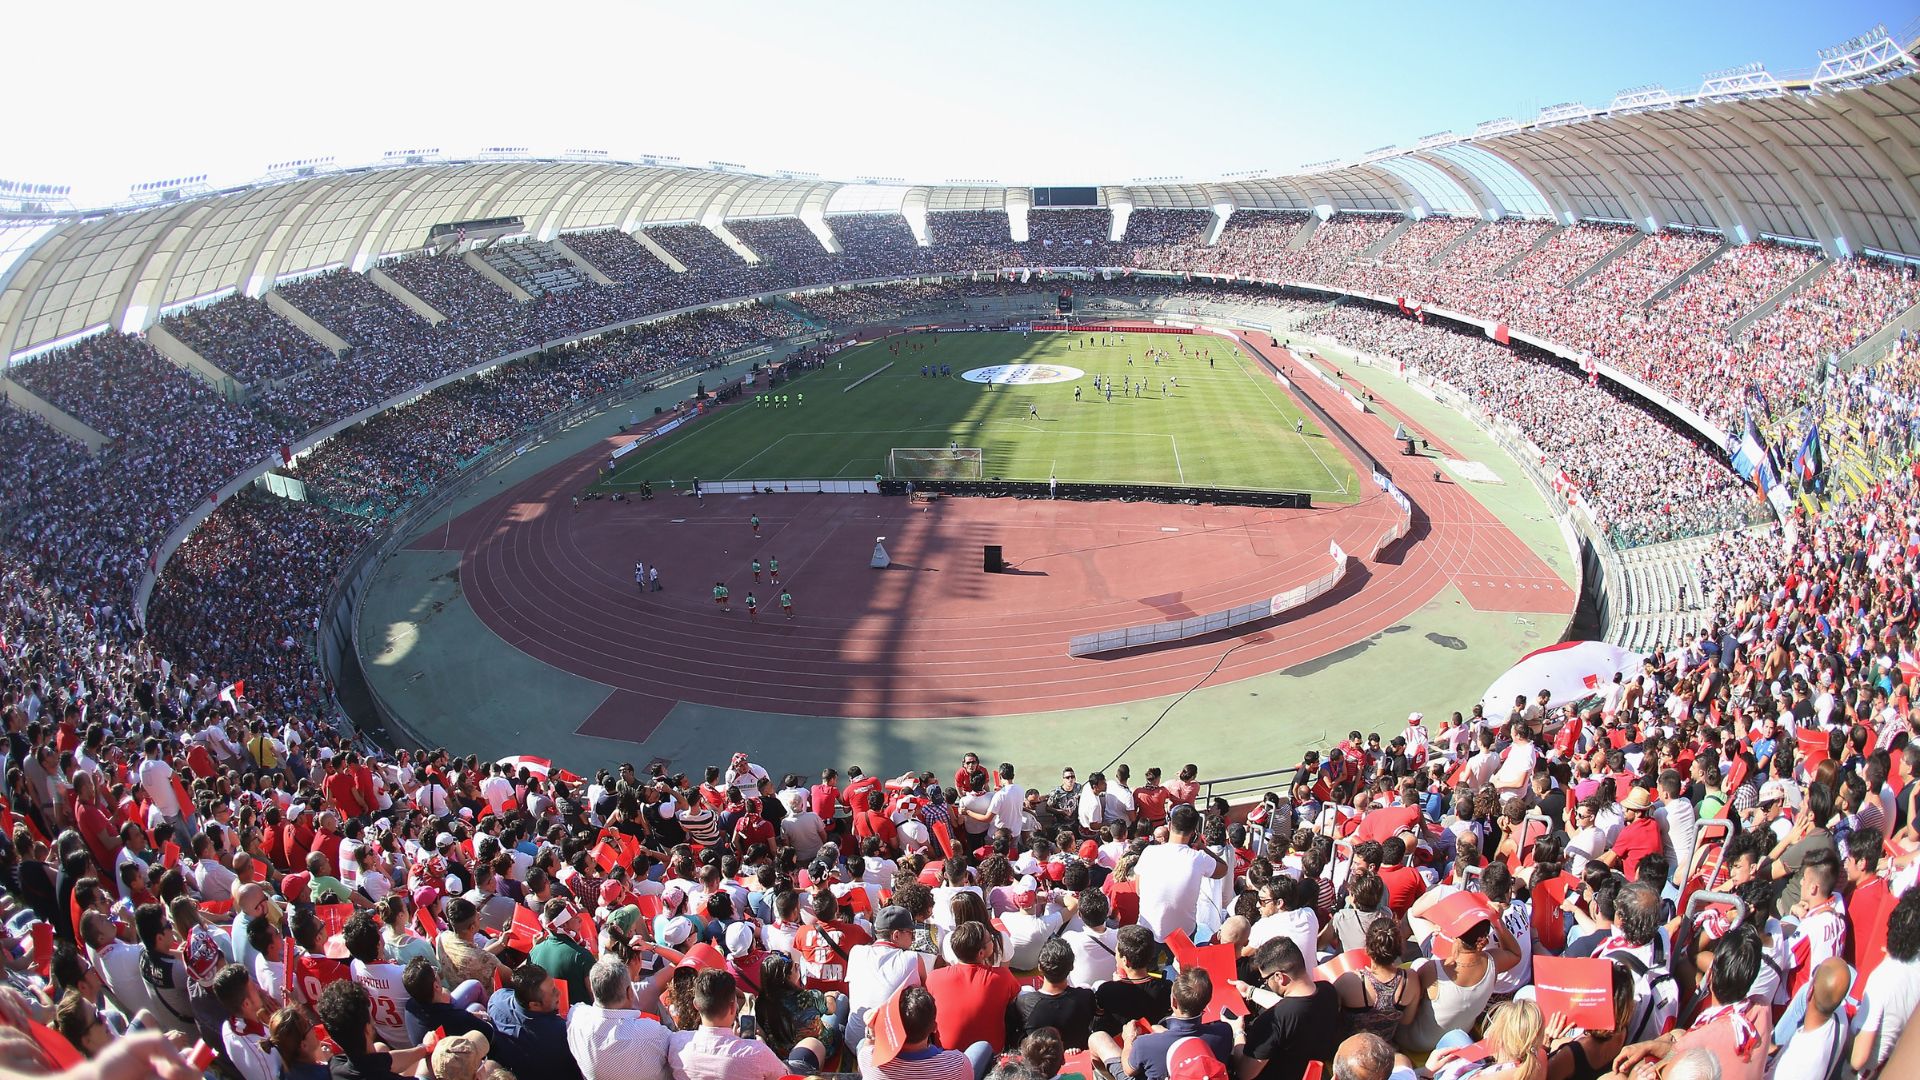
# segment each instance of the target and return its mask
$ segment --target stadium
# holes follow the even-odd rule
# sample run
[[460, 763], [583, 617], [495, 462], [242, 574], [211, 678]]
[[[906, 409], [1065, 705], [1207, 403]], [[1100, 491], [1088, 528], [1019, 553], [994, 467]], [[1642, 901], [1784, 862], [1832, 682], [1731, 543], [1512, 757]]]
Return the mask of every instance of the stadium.
[[[1454, 1077], [1472, 1037], [1491, 1060], [1666, 1061], [1668, 1076], [1836, 1076], [1885, 1064], [1902, 1028], [1874, 1002], [1920, 1000], [1915, 602], [1916, 354], [1920, 317], [1920, 32], [1876, 27], [1787, 76], [1752, 63], [1679, 91], [1651, 85], [1287, 172], [1059, 185], [827, 177], [595, 152], [393, 150], [370, 162], [296, 158], [231, 187], [197, 175], [139, 184], [113, 205], [82, 204], [62, 185], [0, 179], [0, 453], [15, 466], [0, 498], [0, 664], [9, 731], [2, 893], [34, 1073], [141, 1053], [158, 1075], [289, 1076], [324, 1021], [335, 1075], [380, 1075], [356, 1017], [404, 1064], [611, 1076], [736, 1077], [682, 1054], [716, 992], [672, 979], [679, 962], [733, 974], [773, 1013], [756, 954], [794, 955], [797, 986], [852, 995], [811, 1039], [761, 1017], [772, 1076], [836, 1072], [905, 1080], [919, 997], [852, 977], [922, 883], [985, 897], [995, 935], [959, 934], [954, 913], [909, 911], [943, 1017], [1000, 990], [933, 985], [977, 965], [1047, 994], [1085, 988], [1094, 1026], [1013, 1028], [982, 1007], [963, 1040], [939, 1029], [955, 1080], [1127, 1073], [1139, 1041], [1177, 1028], [1196, 971], [1216, 996], [1340, 997], [1336, 1042], [1270, 1032], [1285, 1005], [1265, 1001], [1221, 1067], [1242, 1078], [1386, 1077], [1375, 1050]], [[1598, 990], [1621, 1020], [1544, 1034], [1549, 964], [1613, 955]], [[672, 1029], [671, 1069], [610, 1051], [628, 1007]], [[1114, 1022], [1097, 986], [1162, 971], [1173, 998]], [[1744, 1000], [1765, 1023], [1769, 1053], [1698, 1054]], [[1723, 998], [1725, 973], [1782, 944], [1797, 978]], [[1107, 950], [1104, 978], [1055, 977], [1047, 945], [1080, 933]], [[1622, 975], [1664, 893], [1665, 979]], [[1385, 1029], [1343, 1025], [1377, 1001], [1393, 971], [1420, 990]], [[1096, 928], [1125, 893], [1154, 964]], [[176, 935], [182, 986], [151, 976], [162, 918]], [[1446, 994], [1485, 975], [1499, 1002], [1449, 1010]], [[420, 989], [395, 990], [410, 940], [434, 967]], [[1785, 883], [1792, 895], [1748, 891], [1741, 852]], [[1168, 902], [1135, 873], [1208, 878]], [[95, 1042], [96, 1018], [120, 1034], [155, 1026], [175, 1038]], [[1836, 1014], [1846, 997], [1852, 1036], [1818, 1058]]]

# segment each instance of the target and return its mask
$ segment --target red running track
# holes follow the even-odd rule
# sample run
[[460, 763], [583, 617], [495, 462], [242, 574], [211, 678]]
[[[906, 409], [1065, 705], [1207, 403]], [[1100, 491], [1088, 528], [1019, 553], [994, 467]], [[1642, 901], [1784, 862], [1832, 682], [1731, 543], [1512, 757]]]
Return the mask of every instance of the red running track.
[[[953, 499], [923, 507], [877, 497], [771, 494], [570, 505], [608, 452], [600, 447], [544, 471], [414, 542], [415, 549], [458, 548], [462, 586], [479, 618], [507, 643], [542, 661], [616, 690], [579, 730], [584, 734], [643, 742], [678, 700], [762, 712], [834, 717], [928, 718], [990, 716], [1122, 703], [1187, 690], [1220, 664], [1211, 682], [1231, 682], [1318, 658], [1397, 623], [1453, 583], [1480, 609], [1571, 613], [1576, 597], [1534, 554], [1458, 486], [1433, 482], [1428, 461], [1396, 478], [1418, 507], [1413, 532], [1376, 563], [1365, 557], [1395, 512], [1384, 496], [1306, 511], [1162, 504]], [[1073, 634], [1224, 609], [1302, 584], [1329, 569], [1328, 542], [1337, 540], [1357, 561], [1339, 590], [1250, 632], [1107, 658], [1071, 659], [1065, 647]], [[1339, 396], [1310, 378], [1299, 385], [1391, 469], [1391, 430], [1350, 411]], [[748, 561], [778, 557], [796, 617], [783, 618], [772, 582], [753, 583]], [[664, 591], [642, 593], [631, 580], [635, 560], [659, 565]], [[1014, 572], [992, 576], [981, 571], [981, 547], [1003, 544]], [[883, 572], [868, 568], [874, 538], [884, 535], [895, 566]], [[728, 583], [732, 610], [720, 611], [710, 595], [716, 578]], [[757, 620], [743, 610], [749, 590], [762, 602]], [[1291, 357], [1242, 341], [1285, 367]], [[757, 538], [747, 522], [754, 513], [763, 521]]]

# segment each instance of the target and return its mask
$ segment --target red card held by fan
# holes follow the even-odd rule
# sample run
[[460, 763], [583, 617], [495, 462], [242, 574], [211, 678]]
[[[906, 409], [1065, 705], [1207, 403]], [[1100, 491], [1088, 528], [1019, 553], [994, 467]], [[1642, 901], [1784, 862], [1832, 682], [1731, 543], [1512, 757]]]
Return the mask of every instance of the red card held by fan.
[[1334, 982], [1347, 973], [1365, 968], [1371, 963], [1369, 954], [1363, 949], [1356, 949], [1339, 954], [1318, 967], [1315, 973], [1315, 980], [1321, 982]]
[[1197, 967], [1209, 972], [1214, 990], [1203, 1016], [1205, 1023], [1220, 1019], [1223, 1009], [1230, 1009], [1237, 1016], [1246, 1017], [1249, 1012], [1246, 1002], [1233, 983], [1237, 976], [1236, 947], [1228, 942], [1195, 949], [1190, 955], [1191, 964], [1182, 960], [1182, 967]]
[[529, 953], [537, 939], [544, 931], [537, 916], [523, 906], [515, 906], [513, 921], [508, 931], [508, 946], [522, 953]]
[[43, 921], [33, 923], [31, 927], [31, 937], [32, 959], [37, 971], [43, 979], [50, 978], [50, 969], [54, 944], [54, 929], [51, 924]]
[[28, 1018], [27, 1022], [29, 1034], [45, 1053], [56, 1069], [64, 1070], [85, 1064], [85, 1059], [75, 1047], [59, 1032]]
[[1538, 1003], [1543, 1014], [1550, 1017], [1556, 1013], [1564, 1014], [1573, 1025], [1588, 1031], [1608, 1031], [1616, 1026], [1612, 998], [1612, 962], [1602, 958], [1583, 958], [1540, 955], [1535, 957], [1534, 978]]

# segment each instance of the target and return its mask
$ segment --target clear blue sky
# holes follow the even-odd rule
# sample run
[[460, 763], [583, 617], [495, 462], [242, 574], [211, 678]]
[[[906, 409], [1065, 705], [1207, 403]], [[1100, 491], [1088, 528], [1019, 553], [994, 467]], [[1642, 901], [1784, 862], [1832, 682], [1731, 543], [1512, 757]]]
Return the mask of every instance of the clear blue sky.
[[851, 177], [982, 178], [1012, 183], [1093, 183], [1172, 174], [1200, 177], [1348, 157], [1503, 115], [1525, 120], [1544, 106], [1572, 100], [1603, 107], [1617, 90], [1658, 81], [1675, 91], [1696, 89], [1704, 72], [1758, 60], [1777, 73], [1812, 69], [1816, 51], [1883, 22], [1896, 33], [1916, 27], [1920, 5], [1876, 2], [1702, 4], [1685, 2], [1584, 4], [980, 3], [432, 3], [409, 1], [312, 6], [206, 1], [183, 7], [80, 0], [9, 13], [11, 83], [41, 91], [16, 97], [0, 156], [0, 179], [73, 183], [83, 204], [115, 201], [135, 182], [206, 172], [217, 182], [245, 181], [272, 161], [330, 153], [359, 164], [387, 149], [427, 146], [464, 154], [487, 144], [665, 154]]

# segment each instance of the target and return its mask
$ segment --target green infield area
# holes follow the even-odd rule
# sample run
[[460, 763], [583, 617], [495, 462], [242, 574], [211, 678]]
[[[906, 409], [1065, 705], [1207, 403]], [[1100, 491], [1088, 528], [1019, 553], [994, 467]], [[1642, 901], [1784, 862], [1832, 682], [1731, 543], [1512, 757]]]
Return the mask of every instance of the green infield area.
[[[622, 458], [603, 488], [734, 479], [857, 479], [890, 474], [890, 452], [897, 448], [978, 448], [984, 476], [1009, 479], [1176, 484], [1309, 492], [1319, 501], [1350, 502], [1358, 498], [1359, 479], [1337, 447], [1291, 396], [1233, 343], [1219, 337], [1139, 333], [1099, 334], [984, 332], [899, 337], [845, 350], [817, 369], [754, 398], [740, 400]], [[1055, 381], [990, 384], [963, 378], [968, 371], [1010, 365], [1034, 365], [1024, 376]], [[924, 365], [949, 367], [948, 376], [923, 376]], [[1112, 379], [1113, 393], [1095, 389], [1095, 376]]]

